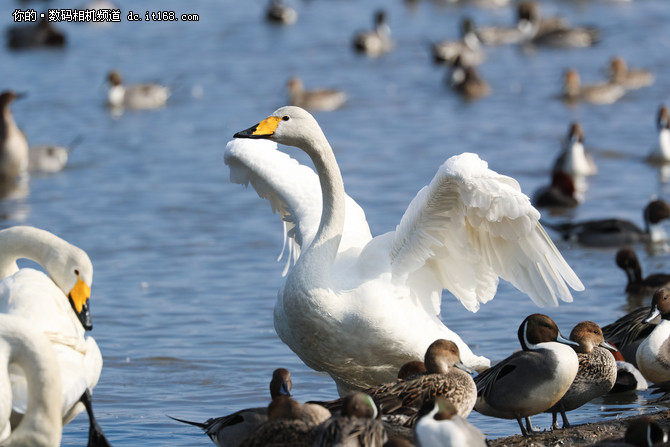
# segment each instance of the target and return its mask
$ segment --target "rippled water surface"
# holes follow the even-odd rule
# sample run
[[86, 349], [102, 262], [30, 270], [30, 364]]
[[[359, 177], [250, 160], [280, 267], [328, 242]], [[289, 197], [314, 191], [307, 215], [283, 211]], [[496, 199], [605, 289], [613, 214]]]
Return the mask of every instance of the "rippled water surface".
[[[211, 443], [198, 429], [173, 422], [166, 415], [200, 420], [267, 403], [270, 372], [280, 365], [292, 370], [295, 395], [300, 400], [333, 398], [337, 393], [331, 379], [308, 368], [276, 337], [271, 315], [284, 264], [275, 262], [283, 241], [281, 221], [253, 191], [229, 182], [222, 149], [233, 134], [254, 124], [287, 102], [285, 84], [290, 75], [300, 75], [307, 86], [341, 87], [350, 97], [345, 108], [315, 115], [336, 152], [348, 193], [364, 207], [374, 235], [394, 229], [411, 199], [447, 157], [466, 151], [477, 152], [493, 169], [516, 178], [527, 195], [548, 182], [548, 170], [571, 120], [580, 120], [599, 167], [582, 206], [565, 216], [544, 216], [548, 219], [622, 216], [641, 223], [641, 210], [652, 195], [670, 198], [656, 168], [642, 161], [656, 140], [654, 117], [659, 104], [670, 102], [670, 4], [665, 0], [634, 0], [630, 2], [549, 0], [541, 2], [545, 15], [563, 14], [571, 23], [599, 26], [603, 42], [589, 49], [523, 51], [515, 47], [490, 48], [481, 72], [494, 89], [488, 98], [465, 103], [445, 86], [445, 70], [432, 64], [427, 43], [458, 35], [459, 19], [468, 14], [479, 24], [510, 24], [514, 15], [512, 6], [494, 9], [420, 2], [414, 9], [397, 0], [386, 2], [339, 0], [292, 1], [301, 16], [293, 27], [268, 26], [262, 18], [265, 1], [136, 2], [119, 0], [123, 22], [103, 27], [73, 23], [60, 23], [70, 42], [63, 51], [0, 52], [0, 88], [28, 92], [28, 97], [13, 104], [14, 116], [32, 143], [67, 144], [81, 136], [64, 173], [31, 177], [26, 196], [0, 200], [1, 227], [24, 223], [50, 230], [87, 251], [96, 267], [92, 301], [94, 335], [104, 355], [104, 370], [94, 394], [97, 417], [113, 445], [193, 446]], [[614, 250], [585, 249], [559, 241], [557, 245], [588, 288], [573, 303], [546, 310], [567, 334], [575, 323], [589, 319], [605, 325], [637, 305], [626, 300], [624, 274], [614, 264]], [[498, 361], [519, 347], [515, 332], [525, 316], [538, 310], [526, 296], [507, 284], [501, 284], [497, 297], [473, 315], [445, 291], [442, 307], [443, 320], [480, 354]], [[556, 99], [563, 69], [576, 66], [587, 83], [604, 77], [603, 67], [615, 53], [624, 56], [631, 66], [646, 67], [657, 73], [654, 86], [629, 93], [616, 105], [568, 107]], [[128, 82], [156, 80], [169, 84], [174, 92], [166, 109], [150, 112], [127, 112], [115, 117], [104, 107], [105, 76], [112, 67], [122, 71]], [[369, 26], [374, 8], [386, 5], [396, 45], [394, 51], [378, 60], [358, 57], [349, 49], [352, 33]], [[656, 409], [643, 393], [616, 400], [598, 400], [570, 414], [573, 424]], [[129, 22], [124, 18], [131, 8], [141, 14], [158, 8], [199, 15], [199, 22]], [[473, 414], [469, 418], [492, 438], [517, 433], [517, 423]], [[82, 414], [64, 429], [63, 445], [85, 445], [88, 421]], [[638, 248], [645, 272], [670, 272], [669, 254], [649, 254]], [[13, 9], [45, 5], [7, 0], [0, 9], [0, 26], [10, 27]], [[70, 9], [72, 2], [53, 0], [48, 7]], [[534, 417], [534, 423], [546, 428], [551, 420], [547, 415]]]

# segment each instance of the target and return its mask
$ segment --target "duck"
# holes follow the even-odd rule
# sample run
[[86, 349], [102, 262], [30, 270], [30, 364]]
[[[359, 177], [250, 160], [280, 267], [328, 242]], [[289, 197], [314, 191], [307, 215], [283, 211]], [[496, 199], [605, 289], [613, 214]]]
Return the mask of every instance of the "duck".
[[292, 25], [297, 21], [298, 15], [296, 10], [284, 4], [282, 0], [270, 0], [268, 8], [266, 12], [266, 18], [268, 22], [277, 24], [288, 25]]
[[639, 446], [648, 446], [665, 445], [668, 441], [668, 435], [658, 422], [652, 416], [641, 416], [634, 419], [629, 423], [624, 436], [624, 440], [628, 445]]
[[499, 45], [520, 44], [528, 41], [536, 31], [537, 25], [535, 16], [531, 15], [529, 2], [520, 2], [517, 6], [517, 16], [515, 25], [513, 27], [495, 26], [482, 27], [476, 29], [475, 34], [482, 43], [486, 45]]
[[[208, 435], [214, 444], [220, 447], [228, 446], [233, 447], [238, 446], [262, 424], [268, 420], [267, 407], [259, 407], [240, 410], [225, 416], [210, 418], [203, 423], [190, 421], [176, 418], [169, 416], [173, 420], [199, 427]], [[282, 368], [278, 368], [273, 371], [272, 378], [270, 382], [270, 394], [272, 399], [282, 395], [291, 397], [292, 383], [289, 370]]]
[[662, 288], [655, 292], [652, 298], [651, 310], [642, 323], [648, 323], [660, 316], [661, 320], [653, 329], [651, 333], [641, 342], [636, 352], [636, 359], [637, 367], [647, 380], [653, 383], [663, 382], [670, 379], [670, 346], [669, 342], [670, 338], [670, 296], [668, 289]]
[[[474, 378], [477, 388], [477, 400], [474, 409], [480, 413], [489, 416], [508, 419], [516, 419], [524, 437], [534, 432], [529, 416], [541, 413], [553, 407], [566, 393], [577, 375], [579, 362], [576, 352], [569, 346], [578, 344], [562, 336], [556, 324], [549, 316], [542, 314], [532, 314], [523, 320], [517, 334], [523, 350], [514, 353]], [[521, 421], [525, 418], [526, 426]]]
[[628, 281], [625, 290], [629, 295], [646, 296], [651, 296], [654, 292], [660, 288], [670, 288], [670, 274], [660, 273], [653, 274], [643, 279], [642, 272], [639, 260], [634, 250], [630, 247], [622, 247], [617, 251], [615, 260], [618, 267], [626, 273]]
[[565, 413], [580, 407], [586, 403], [609, 392], [615, 384], [617, 376], [617, 365], [614, 357], [610, 351], [617, 351], [615, 347], [605, 342], [602, 330], [597, 324], [591, 321], [584, 321], [577, 324], [573, 329], [570, 335], [570, 339], [578, 344], [572, 348], [577, 352], [579, 363], [578, 372], [568, 390], [563, 396], [548, 412], [552, 413], [552, 429], [559, 429], [557, 415], [560, 411], [564, 428], [571, 427]]
[[417, 422], [414, 429], [414, 436], [421, 447], [459, 447], [463, 446], [474, 447], [487, 447], [486, 436], [465, 418], [459, 415], [456, 408], [450, 400], [441, 397], [431, 399], [425, 402], [419, 410]]
[[609, 67], [609, 79], [611, 83], [621, 85], [629, 90], [637, 89], [651, 85], [654, 81], [654, 76], [649, 70], [641, 69], [630, 69], [624, 59], [620, 56], [615, 56], [610, 60]]
[[566, 240], [572, 240], [586, 246], [601, 247], [616, 247], [638, 243], [657, 243], [667, 239], [667, 235], [659, 224], [670, 216], [670, 206], [663, 200], [657, 199], [651, 201], [645, 208], [643, 213], [644, 223], [644, 229], [640, 229], [637, 225], [627, 220], [615, 218], [581, 221], [583, 222], [545, 223], [546, 226], [555, 230]]
[[353, 46], [356, 52], [365, 54], [372, 57], [377, 57], [389, 52], [392, 47], [391, 31], [387, 21], [386, 11], [382, 10], [377, 10], [374, 16], [374, 25], [373, 30], [360, 32], [355, 35], [353, 41]]
[[528, 43], [532, 45], [552, 47], [589, 47], [599, 42], [599, 30], [593, 27], [573, 27], [565, 25], [553, 27], [549, 29], [538, 29]]
[[450, 74], [448, 78], [448, 83], [452, 89], [466, 99], [471, 100], [480, 98], [489, 95], [491, 91], [490, 85], [480, 76], [475, 67], [465, 65], [460, 55], [455, 60], [452, 65]]
[[[0, 402], [0, 444], [7, 447], [31, 446], [36, 447], [58, 447], [61, 443], [62, 432], [61, 411], [61, 380], [58, 361], [49, 341], [44, 333], [33, 328], [29, 320], [13, 315], [0, 314], [0, 387], [3, 391], [3, 398]], [[11, 427], [10, 418], [12, 410], [10, 390], [11, 386], [10, 371], [15, 365], [24, 371], [28, 382], [27, 392], [28, 410], [18, 425]]]
[[618, 350], [617, 355], [621, 355], [621, 359], [629, 363], [634, 367], [637, 365], [635, 359], [638, 346], [653, 330], [660, 321], [660, 316], [645, 323], [644, 321], [649, 314], [651, 309], [650, 306], [644, 306], [636, 309], [619, 318], [614, 322], [602, 327], [603, 334], [606, 341], [615, 346]]
[[387, 441], [388, 437], [381, 419], [381, 414], [377, 405], [372, 397], [363, 392], [353, 392], [345, 397], [339, 415], [334, 415], [320, 424], [316, 429], [316, 434], [313, 447], [327, 447], [338, 445], [356, 447], [381, 447]]
[[61, 48], [65, 46], [66, 42], [66, 37], [64, 33], [53, 26], [52, 22], [48, 20], [48, 15], [44, 14], [36, 23], [28, 25], [22, 25], [10, 27], [7, 31], [8, 40], [7, 45], [10, 49], [17, 50], [21, 50], [35, 48]]
[[661, 105], [659, 108], [656, 121], [659, 134], [658, 139], [658, 145], [655, 146], [648, 158], [651, 163], [663, 163], [670, 162], [670, 114], [666, 105]]
[[399, 369], [397, 377], [398, 381], [405, 380], [412, 378], [419, 375], [422, 375], [427, 372], [427, 370], [424, 361], [415, 360], [406, 363]]
[[537, 208], [573, 208], [579, 205], [583, 199], [578, 193], [572, 176], [564, 172], [558, 171], [552, 173], [552, 180], [550, 185], [539, 188], [534, 194], [532, 200], [532, 204]]
[[614, 386], [607, 394], [615, 394], [619, 393], [643, 391], [648, 389], [647, 381], [639, 370], [631, 363], [618, 359], [615, 355], [617, 370], [616, 378]]
[[[46, 334], [57, 357], [60, 368], [62, 388], [62, 425], [66, 424], [82, 411], [86, 410], [89, 418], [89, 446], [105, 446], [109, 444], [93, 413], [91, 393], [98, 381], [102, 370], [102, 356], [95, 340], [84, 333], [92, 328], [89, 306], [90, 289], [93, 275], [93, 266], [87, 254], [81, 249], [47, 231], [29, 226], [15, 226], [0, 231], [0, 313], [19, 316], [31, 320], [31, 326]], [[13, 412], [17, 420], [27, 413], [26, 375], [15, 372], [12, 376]], [[29, 259], [38, 263], [46, 272], [29, 268], [18, 268], [16, 259]]]
[[127, 86], [123, 84], [123, 79], [119, 71], [113, 70], [108, 74], [107, 79], [110, 85], [107, 101], [108, 106], [114, 109], [126, 108], [133, 109], [154, 109], [164, 107], [170, 94], [169, 88], [162, 85], [150, 83], [131, 85]]
[[591, 154], [587, 152], [584, 146], [584, 134], [583, 129], [579, 122], [572, 122], [569, 127], [568, 134], [563, 147], [562, 151], [556, 160], [553, 168], [553, 172], [561, 171], [575, 177], [584, 177], [597, 174], [597, 166]]
[[29, 156], [28, 171], [38, 173], [55, 173], [63, 170], [67, 163], [71, 149], [67, 147], [54, 145], [36, 145], [29, 148]]
[[289, 104], [310, 110], [329, 111], [339, 108], [346, 102], [347, 96], [345, 92], [335, 89], [326, 89], [306, 90], [301, 79], [297, 77], [291, 77], [287, 83], [287, 87], [289, 95]]
[[[271, 445], [282, 445], [300, 447], [310, 447], [314, 445], [318, 427], [332, 415], [324, 409], [316, 414], [307, 409], [305, 405], [298, 402], [288, 395], [280, 395], [272, 399], [267, 408], [267, 420], [261, 424], [245, 439], [240, 443], [240, 447], [263, 447]], [[226, 438], [221, 445], [230, 445]]]
[[[405, 362], [422, 359], [428, 346], [439, 337], [456, 342], [464, 365], [479, 371], [489, 367], [490, 360], [474, 354], [458, 335], [446, 327], [439, 317], [442, 288], [448, 288], [471, 312], [494, 297], [499, 275], [526, 293], [540, 306], [558, 305], [558, 301], [573, 301], [569, 288], [583, 291], [583, 284], [562, 257], [540, 224], [539, 215], [514, 179], [492, 172], [476, 154], [467, 153], [450, 158], [441, 166], [430, 185], [420, 190], [395, 230], [373, 239], [363, 211], [345, 192], [342, 177], [330, 144], [313, 115], [301, 108], [286, 105], [256, 125], [235, 134], [224, 155], [233, 182], [252, 185], [282, 215], [289, 240], [288, 261], [295, 260], [277, 297], [274, 312], [275, 329], [279, 336], [310, 368], [330, 374], [341, 393], [394, 381], [398, 370]], [[311, 158], [317, 173], [276, 150], [277, 145], [253, 140], [265, 140], [301, 149]]]
[[471, 66], [481, 64], [485, 59], [485, 55], [481, 47], [480, 41], [475, 31], [474, 24], [470, 18], [464, 18], [461, 23], [461, 39], [457, 41], [446, 40], [435, 43], [431, 45], [431, 51], [433, 55], [433, 59], [435, 63], [446, 63], [451, 64], [459, 55], [465, 65]]
[[28, 166], [29, 146], [26, 138], [15, 122], [10, 106], [15, 100], [25, 97], [25, 94], [16, 92], [9, 90], [0, 93], [0, 108], [2, 115], [0, 122], [0, 183], [5, 184], [12, 184], [28, 173]]
[[612, 104], [621, 98], [625, 93], [626, 89], [622, 86], [608, 82], [588, 85], [582, 85], [578, 71], [574, 68], [570, 68], [565, 71], [563, 76], [564, 82], [562, 97], [565, 102], [572, 103], [582, 101], [600, 105]]

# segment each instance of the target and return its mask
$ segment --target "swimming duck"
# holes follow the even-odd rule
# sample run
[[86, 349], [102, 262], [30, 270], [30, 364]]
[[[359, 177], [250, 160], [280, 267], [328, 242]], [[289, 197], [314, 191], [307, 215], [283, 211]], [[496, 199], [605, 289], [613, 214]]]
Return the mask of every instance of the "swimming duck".
[[570, 208], [578, 206], [582, 199], [577, 192], [574, 181], [571, 175], [559, 171], [552, 173], [552, 181], [550, 185], [539, 188], [533, 196], [532, 203], [536, 208]]
[[542, 30], [538, 29], [528, 43], [535, 45], [553, 47], [588, 47], [596, 44], [599, 40], [599, 33], [597, 29], [592, 27], [573, 27], [565, 25]]
[[637, 367], [647, 380], [655, 383], [670, 380], [670, 296], [667, 289], [662, 288], [654, 293], [649, 314], [643, 321], [643, 323], [649, 323], [656, 317], [660, 315], [661, 321], [656, 325], [651, 333], [640, 344], [636, 353], [636, 359]]
[[459, 447], [463, 446], [474, 447], [487, 447], [486, 438], [482, 432], [458, 413], [452, 402], [444, 398], [434, 398], [424, 403], [418, 413], [418, 419], [414, 430], [415, 438], [421, 447]]
[[340, 90], [330, 89], [305, 90], [302, 80], [297, 77], [293, 77], [287, 82], [287, 87], [289, 95], [289, 101], [291, 105], [300, 107], [305, 109], [327, 111], [334, 110], [342, 106], [346, 100], [346, 94]]
[[654, 76], [650, 71], [642, 69], [629, 69], [624, 59], [619, 56], [617, 56], [611, 59], [609, 67], [609, 78], [611, 83], [620, 85], [630, 90], [645, 87], [654, 83]]
[[332, 416], [317, 427], [313, 447], [327, 447], [338, 445], [356, 447], [381, 447], [387, 441], [387, 435], [381, 420], [381, 413], [372, 397], [362, 392], [354, 392], [344, 398], [340, 414]]
[[11, 427], [10, 418], [12, 410], [11, 399], [8, 394], [3, 394], [3, 398], [0, 402], [0, 444], [9, 447], [29, 446], [34, 447], [53, 447], [60, 446], [62, 431], [60, 368], [51, 344], [44, 333], [31, 327], [30, 321], [17, 316], [0, 314], [0, 389], [9, 394], [11, 371], [18, 367], [25, 372], [28, 383], [27, 392], [28, 410], [18, 425]]
[[[196, 422], [170, 417], [174, 420], [199, 427], [208, 435], [215, 445], [220, 447], [227, 446], [238, 446], [262, 424], [268, 420], [268, 411], [267, 407], [258, 407], [240, 410], [228, 415], [209, 419], [203, 423]], [[282, 395], [291, 397], [292, 384], [290, 373], [286, 368], [278, 368], [273, 371], [272, 378], [270, 382], [270, 395], [273, 400], [277, 397]]]
[[[56, 354], [60, 368], [62, 387], [62, 409], [63, 425], [67, 423], [83, 410], [87, 411], [89, 418], [89, 442], [95, 438], [95, 446], [109, 445], [93, 414], [91, 399], [91, 391], [97, 383], [102, 369], [102, 356], [94, 338], [85, 335], [85, 331], [92, 329], [88, 304], [93, 272], [91, 261], [84, 251], [49, 232], [28, 226], [15, 226], [0, 231], [0, 313], [20, 316], [30, 320], [33, 328], [40, 330], [47, 335]], [[17, 418], [26, 413], [27, 386], [25, 374], [12, 373], [12, 406]], [[41, 265], [47, 273], [29, 268], [17, 268], [16, 259], [30, 259]]]
[[448, 82], [452, 89], [466, 99], [478, 99], [491, 93], [491, 86], [480, 76], [475, 67], [464, 65], [460, 55], [453, 62], [450, 74], [448, 78]]
[[554, 172], [560, 171], [568, 174], [574, 177], [581, 177], [593, 175], [597, 174], [597, 167], [591, 154], [587, 152], [584, 146], [584, 133], [581, 126], [578, 122], [574, 122], [570, 125], [568, 134], [561, 153], [556, 160], [553, 169]]
[[[518, 330], [518, 337], [523, 350], [514, 353], [474, 378], [477, 388], [477, 400], [474, 409], [487, 416], [509, 419], [516, 419], [524, 436], [534, 431], [530, 421], [530, 416], [543, 412], [553, 407], [564, 395], [577, 375], [579, 362], [576, 352], [569, 346], [578, 344], [563, 337], [552, 319], [544, 314], [532, 314], [523, 321]], [[526, 422], [526, 428], [522, 422], [522, 417]]]
[[[363, 389], [394, 380], [401, 364], [421, 358], [430, 344], [440, 337], [457, 343], [464, 365], [480, 371], [490, 365], [488, 359], [474, 355], [467, 345], [438, 318], [442, 288], [447, 287], [469, 310], [474, 310], [494, 296], [499, 275], [527, 293], [539, 305], [557, 305], [559, 300], [572, 301], [568, 286], [580, 291], [584, 287], [557, 250], [539, 223], [539, 213], [533, 208], [515, 180], [491, 171], [477, 155], [468, 153], [450, 158], [440, 169], [430, 185], [421, 190], [394, 231], [372, 239], [362, 209], [346, 195], [337, 163], [329, 143], [315, 119], [303, 109], [289, 106], [281, 108], [257, 125], [237, 133], [226, 149], [225, 161], [231, 168], [231, 181], [251, 184], [279, 210], [291, 238], [289, 259], [297, 259], [278, 295], [274, 313], [275, 328], [280, 338], [311, 368], [329, 373], [343, 395], [349, 389]], [[311, 157], [318, 175], [276, 150], [276, 145], [248, 139], [263, 139], [300, 148]]]
[[642, 270], [637, 256], [634, 250], [629, 247], [624, 247], [619, 249], [616, 255], [616, 265], [626, 272], [628, 282], [625, 290], [628, 294], [635, 295], [640, 295], [644, 296], [651, 295], [658, 289], [664, 287], [670, 287], [670, 274], [656, 273], [644, 278], [642, 276]]
[[108, 105], [113, 108], [148, 109], [152, 109], [164, 107], [170, 94], [168, 87], [157, 84], [140, 84], [125, 86], [119, 71], [114, 70], [109, 73], [107, 77], [110, 87], [108, 94]]
[[570, 427], [567, 417], [565, 413], [580, 407], [593, 399], [609, 392], [614, 386], [617, 376], [617, 364], [610, 350], [617, 351], [614, 347], [605, 341], [602, 330], [595, 322], [585, 321], [575, 325], [570, 335], [570, 339], [578, 344], [572, 348], [577, 352], [579, 367], [577, 374], [568, 390], [559, 401], [548, 412], [552, 412], [552, 429], [559, 429], [557, 415], [560, 411], [563, 422], [563, 428]]
[[576, 69], [567, 69], [564, 74], [563, 99], [567, 102], [585, 101], [590, 103], [603, 105], [614, 103], [624, 95], [626, 89], [622, 86], [608, 82], [588, 85], [581, 85], [580, 77]]
[[649, 157], [649, 161], [660, 163], [670, 162], [670, 114], [666, 105], [659, 106], [657, 117], [657, 127], [659, 132], [658, 145], [653, 150]]
[[629, 221], [615, 218], [584, 221], [575, 223], [568, 222], [555, 224], [546, 223], [545, 225], [559, 232], [564, 240], [572, 240], [587, 246], [614, 247], [639, 243], [656, 243], [667, 239], [667, 235], [658, 223], [670, 217], [670, 207], [665, 201], [658, 199], [649, 203], [644, 209], [643, 216], [645, 224], [644, 229], [640, 229], [637, 225]]
[[26, 174], [28, 169], [28, 154], [29, 150], [27, 141], [25, 136], [16, 124], [10, 109], [11, 103], [17, 99], [24, 97], [26, 95], [10, 91], [5, 91], [0, 94], [0, 110], [2, 114], [0, 121], [0, 183], [5, 184], [12, 184], [18, 179]]
[[297, 21], [298, 15], [294, 9], [284, 4], [282, 0], [270, 0], [268, 8], [266, 12], [266, 18], [269, 22], [278, 24], [291, 25]]
[[378, 10], [374, 16], [374, 25], [373, 30], [360, 32], [355, 35], [353, 41], [354, 49], [358, 52], [374, 57], [380, 56], [390, 51], [392, 46], [391, 32], [387, 20], [385, 10]]
[[55, 48], [63, 47], [66, 43], [66, 38], [64, 33], [53, 26], [52, 22], [49, 21], [46, 14], [35, 23], [28, 25], [21, 25], [10, 27], [7, 31], [7, 35], [8, 39], [7, 44], [10, 49], [25, 49], [42, 47]]
[[496, 26], [492, 26], [477, 28], [475, 32], [480, 41], [484, 44], [489, 45], [495, 45], [518, 44], [528, 41], [536, 31], [537, 26], [535, 21], [536, 17], [531, 14], [528, 2], [520, 2], [517, 6], [517, 13], [516, 22], [513, 27]]
[[459, 55], [464, 65], [469, 66], [478, 65], [484, 61], [485, 55], [481, 47], [479, 39], [475, 32], [472, 20], [468, 18], [464, 18], [461, 23], [461, 39], [456, 41], [447, 40], [435, 43], [431, 47], [433, 58], [436, 63], [453, 63]]

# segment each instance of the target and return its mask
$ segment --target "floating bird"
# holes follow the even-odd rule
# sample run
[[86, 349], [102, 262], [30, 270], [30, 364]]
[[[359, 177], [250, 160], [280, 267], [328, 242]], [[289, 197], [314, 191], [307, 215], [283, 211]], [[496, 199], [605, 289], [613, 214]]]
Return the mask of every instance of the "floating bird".
[[[50, 342], [42, 332], [31, 327], [30, 321], [13, 315], [0, 314], [0, 389], [3, 397], [0, 401], [0, 444], [7, 447], [29, 446], [34, 447], [60, 447], [62, 429], [60, 368]], [[12, 408], [12, 398], [10, 378], [10, 368], [17, 365], [24, 372], [28, 383], [27, 394], [28, 409], [18, 425], [12, 427], [10, 423]]]
[[435, 43], [431, 47], [433, 58], [436, 63], [453, 63], [457, 57], [460, 57], [464, 65], [469, 66], [478, 65], [484, 61], [485, 55], [481, 47], [479, 38], [475, 32], [473, 23], [471, 19], [466, 18], [461, 21], [461, 38], [457, 41], [453, 41], [447, 40]]
[[35, 23], [28, 25], [22, 25], [10, 27], [7, 31], [8, 47], [12, 49], [18, 50], [43, 47], [54, 48], [62, 48], [66, 43], [66, 38], [64, 33], [54, 27], [46, 14]]
[[74, 141], [67, 146], [41, 145], [31, 146], [29, 150], [29, 171], [39, 173], [55, 173], [63, 170], [68, 161], [69, 155], [82, 139], [78, 136]]
[[287, 82], [287, 87], [289, 95], [289, 101], [291, 105], [307, 109], [314, 110], [329, 111], [334, 110], [342, 106], [346, 100], [346, 94], [340, 90], [330, 89], [305, 90], [302, 80], [297, 77], [293, 77]]
[[[565, 344], [574, 345], [578, 344], [566, 339], [561, 335], [554, 321], [544, 314], [533, 314], [526, 318], [519, 327], [518, 336], [523, 350], [515, 353], [475, 377], [478, 395], [475, 410], [487, 416], [509, 419], [516, 419], [521, 429], [522, 434], [526, 436], [534, 431], [530, 421], [530, 416], [543, 412], [551, 408], [559, 401], [570, 387], [577, 374], [579, 362], [576, 352]], [[522, 422], [523, 417], [526, 422], [526, 428]]]
[[572, 240], [587, 246], [614, 247], [639, 243], [657, 243], [667, 239], [667, 234], [660, 226], [660, 222], [670, 217], [670, 207], [665, 201], [658, 199], [651, 202], [646, 206], [643, 213], [644, 223], [644, 229], [640, 229], [637, 225], [627, 220], [613, 218], [583, 221], [575, 223], [569, 222], [553, 224], [546, 223], [545, 225], [559, 232], [564, 240]]
[[660, 288], [665, 287], [670, 287], [670, 274], [659, 273], [653, 274], [643, 279], [642, 272], [639, 260], [634, 250], [629, 247], [624, 247], [619, 249], [616, 255], [616, 264], [626, 273], [628, 282], [625, 291], [629, 294], [643, 296], [651, 295]]
[[[451, 339], [458, 345], [462, 361], [470, 368], [481, 370], [489, 367], [489, 360], [474, 355], [466, 344], [443, 324], [438, 316], [443, 288], [447, 288], [472, 312], [495, 295], [499, 275], [526, 293], [539, 305], [557, 305], [559, 300], [572, 301], [568, 286], [580, 291], [584, 287], [557, 250], [539, 223], [539, 213], [533, 208], [515, 180], [491, 171], [477, 155], [468, 153], [450, 158], [440, 168], [429, 186], [423, 188], [409, 206], [396, 230], [373, 239], [362, 210], [345, 193], [342, 178], [331, 147], [315, 119], [303, 109], [289, 106], [278, 109], [264, 121], [235, 135], [236, 139], [227, 145], [225, 159], [231, 170], [231, 181], [251, 184], [279, 210], [291, 238], [289, 260], [298, 258], [278, 295], [274, 313], [275, 328], [280, 338], [311, 368], [328, 373], [335, 380], [341, 395], [350, 389], [362, 389], [394, 380], [401, 365], [424, 355], [429, 344], [439, 338]], [[265, 139], [300, 148], [311, 157], [319, 178], [309, 169], [275, 150], [276, 146], [241, 139]]]
[[331, 417], [318, 426], [313, 447], [347, 446], [356, 447], [381, 447], [387, 441], [387, 435], [380, 419], [381, 414], [376, 404], [370, 396], [362, 392], [354, 392], [344, 398], [340, 414]]
[[579, 362], [579, 368], [576, 376], [567, 392], [563, 396], [548, 412], [552, 412], [552, 429], [559, 429], [557, 415], [560, 411], [563, 423], [563, 428], [570, 427], [567, 417], [565, 413], [580, 407], [586, 403], [609, 392], [614, 386], [617, 376], [617, 364], [610, 350], [616, 351], [616, 348], [604, 341], [604, 337], [601, 329], [595, 322], [585, 321], [574, 326], [569, 339], [579, 344], [573, 347], [577, 354]]
[[417, 422], [414, 429], [415, 437], [421, 447], [484, 447], [488, 445], [483, 433], [459, 414], [452, 402], [444, 398], [438, 398], [427, 401], [419, 410]]
[[356, 51], [374, 57], [380, 56], [390, 51], [392, 47], [391, 31], [386, 18], [386, 13], [382, 10], [378, 10], [374, 16], [374, 26], [373, 30], [360, 32], [354, 36], [353, 46]]
[[625, 432], [624, 439], [626, 444], [636, 446], [651, 446], [665, 445], [668, 441], [668, 436], [664, 429], [660, 426], [656, 420], [650, 416], [642, 416], [630, 422]]
[[[45, 333], [49, 339], [58, 359], [62, 385], [62, 414], [64, 425], [85, 409], [89, 417], [89, 445], [104, 446], [108, 443], [93, 414], [91, 399], [91, 391], [97, 383], [102, 369], [102, 356], [94, 338], [85, 336], [85, 331], [92, 329], [88, 304], [93, 272], [91, 261], [84, 251], [49, 232], [32, 227], [16, 226], [0, 231], [0, 313], [21, 316], [31, 321], [32, 327]], [[12, 374], [13, 412], [19, 417], [27, 412], [27, 386], [25, 374], [17, 373]], [[24, 258], [33, 260], [45, 269], [47, 274], [31, 268], [17, 268], [16, 260]]]
[[552, 172], [552, 181], [550, 185], [539, 188], [533, 196], [532, 203], [536, 208], [570, 208], [578, 206], [582, 199], [580, 195], [578, 195], [574, 181], [571, 175], [561, 172]]
[[170, 94], [169, 88], [158, 84], [140, 84], [125, 86], [119, 71], [114, 70], [109, 73], [107, 77], [110, 87], [108, 94], [108, 105], [113, 108], [146, 109], [150, 109], [161, 108], [165, 105]]
[[658, 141], [658, 145], [653, 150], [649, 157], [649, 161], [653, 162], [662, 163], [670, 162], [670, 114], [666, 105], [661, 105], [657, 115], [657, 126], [659, 134]]
[[656, 383], [670, 380], [670, 297], [667, 289], [663, 288], [656, 291], [652, 299], [651, 309], [648, 315], [642, 322], [647, 324], [660, 315], [661, 320], [654, 328], [652, 332], [640, 344], [636, 353], [636, 359], [637, 367], [648, 381]]
[[28, 168], [28, 159], [29, 147], [25, 136], [16, 124], [10, 109], [11, 103], [17, 99], [21, 98], [26, 95], [10, 91], [5, 91], [0, 94], [0, 110], [2, 114], [0, 121], [0, 183], [8, 186], [15, 183], [20, 178], [26, 175]]
[[488, 95], [491, 91], [491, 87], [479, 74], [473, 66], [465, 66], [459, 55], [452, 65], [448, 79], [448, 83], [454, 91], [458, 93], [463, 97], [467, 99], [477, 99]]
[[613, 84], [608, 82], [589, 85], [581, 85], [580, 77], [576, 69], [567, 69], [564, 74], [564, 82], [562, 98], [567, 102], [585, 101], [590, 103], [604, 105], [614, 103], [624, 95], [626, 90], [621, 85]]
[[266, 18], [269, 22], [278, 24], [291, 25], [297, 21], [298, 15], [296, 10], [284, 4], [282, 0], [270, 0], [268, 8], [266, 12]]
[[477, 28], [475, 32], [480, 41], [487, 45], [494, 45], [517, 44], [523, 43], [529, 40], [535, 32], [536, 26], [534, 19], [528, 11], [526, 2], [520, 2], [517, 7], [517, 20], [514, 27], [492, 26]]
[[590, 153], [588, 153], [584, 147], [584, 133], [581, 126], [577, 121], [570, 124], [568, 135], [563, 146], [563, 150], [556, 160], [553, 169], [554, 172], [560, 171], [568, 174], [574, 177], [581, 177], [593, 175], [597, 174], [597, 167]]
[[642, 88], [653, 84], [654, 80], [654, 76], [650, 71], [643, 69], [629, 69], [624, 59], [619, 56], [617, 56], [611, 59], [609, 67], [609, 79], [611, 83], [621, 85], [629, 90]]
[[653, 321], [643, 322], [650, 313], [651, 308], [647, 306], [638, 308], [602, 328], [605, 340], [617, 347], [619, 355], [627, 362], [631, 363], [632, 367], [636, 365], [635, 356], [639, 345], [653, 330], [660, 321], [660, 317], [656, 317]]

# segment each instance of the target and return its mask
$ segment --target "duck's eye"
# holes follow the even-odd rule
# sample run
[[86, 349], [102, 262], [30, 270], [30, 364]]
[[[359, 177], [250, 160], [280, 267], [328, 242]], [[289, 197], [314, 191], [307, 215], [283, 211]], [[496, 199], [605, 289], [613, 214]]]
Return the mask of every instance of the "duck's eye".
[[288, 116], [283, 116], [282, 119], [283, 121], [287, 121], [291, 118]]

